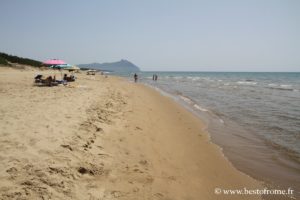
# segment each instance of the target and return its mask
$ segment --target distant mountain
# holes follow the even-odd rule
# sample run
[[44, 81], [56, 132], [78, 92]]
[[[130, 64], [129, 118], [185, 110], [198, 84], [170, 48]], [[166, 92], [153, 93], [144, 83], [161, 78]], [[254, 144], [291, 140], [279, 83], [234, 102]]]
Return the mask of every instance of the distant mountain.
[[97, 69], [105, 71], [122, 72], [133, 72], [140, 71], [139, 67], [138, 67], [132, 63], [126, 60], [123, 59], [117, 62], [105, 63], [100, 63], [82, 64], [78, 64], [77, 66], [81, 68], [86, 68]]

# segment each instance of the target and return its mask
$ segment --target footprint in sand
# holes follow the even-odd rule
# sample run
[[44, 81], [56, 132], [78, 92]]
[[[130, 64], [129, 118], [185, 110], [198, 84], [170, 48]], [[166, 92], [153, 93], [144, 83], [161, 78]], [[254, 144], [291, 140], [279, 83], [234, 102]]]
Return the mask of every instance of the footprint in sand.
[[153, 196], [157, 199], [161, 199], [165, 196], [163, 194], [159, 193], [155, 193]]
[[10, 179], [14, 179], [13, 180], [18, 176], [18, 169], [14, 167], [12, 167], [6, 170], [6, 172], [10, 175]]
[[109, 199], [121, 198], [127, 195], [128, 193], [122, 191], [114, 190], [112, 191], [106, 191], [104, 197]]
[[144, 159], [142, 160], [140, 160], [139, 163], [145, 170], [149, 170], [150, 163], [148, 163], [150, 162]]
[[136, 168], [132, 170], [135, 172], [138, 173], [145, 173], [143, 171], [137, 168]]
[[111, 155], [104, 153], [99, 153], [97, 154], [103, 158], [112, 157]]
[[61, 145], [61, 147], [69, 149], [71, 151], [73, 151], [73, 148], [69, 145]]
[[13, 174], [17, 172], [18, 171], [17, 168], [13, 167], [10, 168], [5, 171], [10, 174]]
[[147, 166], [148, 165], [148, 161], [146, 160], [143, 160], [139, 161], [140, 164], [144, 166]]
[[140, 191], [141, 190], [137, 187], [136, 187], [131, 190], [135, 193]]
[[77, 169], [78, 172], [83, 175], [88, 174], [92, 176], [94, 176], [107, 175], [109, 172], [109, 170], [105, 170], [104, 168], [104, 164], [102, 163], [101, 162], [100, 166], [92, 164], [88, 164], [90, 165], [85, 167], [82, 166]]
[[29, 142], [30, 147], [31, 146], [34, 146], [37, 142], [39, 140], [32, 138], [31, 138]]

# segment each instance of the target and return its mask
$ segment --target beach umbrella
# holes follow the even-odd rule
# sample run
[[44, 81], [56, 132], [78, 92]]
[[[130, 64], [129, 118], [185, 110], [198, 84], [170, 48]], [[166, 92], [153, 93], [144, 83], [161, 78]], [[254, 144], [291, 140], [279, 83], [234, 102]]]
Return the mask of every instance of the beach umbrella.
[[58, 59], [48, 59], [50, 60], [45, 60], [47, 61], [43, 62], [43, 64], [48, 66], [50, 68], [55, 69], [59, 69], [61, 77], [62, 79], [63, 77], [61, 69], [63, 69], [67, 67], [72, 66], [68, 64], [67, 65], [65, 61]]
[[52, 65], [50, 66], [57, 65], [62, 65], [66, 64], [65, 61], [58, 59], [48, 59], [50, 60], [46, 60], [46, 61], [42, 63], [45, 65]]
[[67, 69], [72, 67], [72, 65], [68, 64], [61, 64], [57, 65], [51, 67], [53, 68], [60, 69]]

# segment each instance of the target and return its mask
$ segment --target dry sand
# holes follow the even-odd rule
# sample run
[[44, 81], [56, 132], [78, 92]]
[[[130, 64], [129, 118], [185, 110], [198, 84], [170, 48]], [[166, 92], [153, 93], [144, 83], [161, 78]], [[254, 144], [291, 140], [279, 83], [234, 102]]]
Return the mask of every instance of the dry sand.
[[[210, 142], [208, 135], [204, 130], [204, 126], [198, 118], [175, 103], [172, 99], [162, 96], [156, 91], [140, 84], [135, 84], [117, 77], [89, 76], [82, 74], [78, 74], [78, 80], [67, 87], [62, 86], [52, 87], [39, 87], [33, 86], [33, 77], [40, 72], [33, 70], [18, 70], [1, 67], [0, 72], [0, 199], [76, 199], [80, 200], [91, 199], [174, 199], [183, 200], [248, 199], [260, 199], [258, 195], [218, 195], [214, 193], [215, 188], [229, 189], [248, 188], [262, 188], [260, 183], [236, 170], [223, 156], [219, 148]], [[49, 71], [42, 71], [43, 74], [54, 73]], [[56, 72], [59, 78], [60, 73]]]

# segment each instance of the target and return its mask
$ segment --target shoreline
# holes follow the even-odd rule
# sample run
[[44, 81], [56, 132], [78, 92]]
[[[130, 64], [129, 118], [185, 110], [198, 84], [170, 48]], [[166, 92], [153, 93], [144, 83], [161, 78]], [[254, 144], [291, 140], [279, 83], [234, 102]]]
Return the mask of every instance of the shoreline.
[[8, 199], [18, 197], [36, 198], [35, 197], [74, 199], [102, 198], [107, 199], [115, 198], [122, 199], [185, 199], [260, 199], [260, 195], [218, 195], [214, 193], [214, 188], [229, 189], [238, 189], [242, 188], [255, 189], [263, 188], [259, 182], [237, 170], [222, 154], [218, 146], [210, 142], [208, 134], [203, 131], [204, 125], [198, 118], [171, 99], [148, 87], [138, 84], [134, 84], [116, 77], [105, 78], [97, 75], [93, 77], [80, 74], [77, 81], [69, 87], [34, 87], [30, 81], [36, 72], [21, 72], [17, 70], [0, 71], [1, 81], [7, 84], [1, 84], [1, 118], [1, 168], [0, 177], [1, 181], [0, 194]]
[[[179, 104], [198, 117], [207, 124], [207, 130], [212, 142], [220, 147], [222, 153], [233, 165], [236, 169], [264, 183], [268, 187], [282, 189], [293, 188], [296, 194], [299, 183], [295, 177], [300, 176], [296, 166], [298, 165], [296, 160], [285, 152], [280, 151], [276, 152], [276, 155], [280, 155], [280, 159], [278, 162], [270, 160], [265, 156], [263, 154], [269, 155], [274, 154], [274, 145], [265, 143], [268, 142], [260, 136], [250, 134], [250, 131], [227, 119], [223, 119], [211, 111], [204, 108], [194, 100], [187, 96], [184, 96], [180, 91], [172, 92], [159, 87], [159, 86], [145, 82], [144, 84], [154, 89], [162, 94], [171, 98]], [[280, 176], [278, 178], [278, 172], [280, 172]]]

